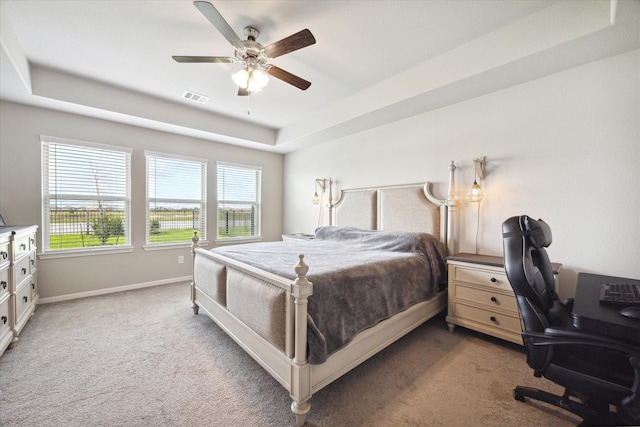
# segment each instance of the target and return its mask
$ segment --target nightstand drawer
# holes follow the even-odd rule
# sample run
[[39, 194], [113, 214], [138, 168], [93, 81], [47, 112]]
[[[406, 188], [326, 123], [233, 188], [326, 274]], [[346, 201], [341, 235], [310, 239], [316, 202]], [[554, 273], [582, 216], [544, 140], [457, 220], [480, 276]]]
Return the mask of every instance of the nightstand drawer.
[[454, 285], [454, 298], [461, 299], [469, 301], [486, 306], [489, 309], [501, 309], [510, 311], [517, 315], [518, 309], [516, 299], [512, 293], [506, 294], [499, 291], [493, 292], [489, 289], [470, 286], [456, 282]]
[[512, 292], [512, 289], [507, 279], [506, 274], [502, 271], [498, 272], [490, 271], [486, 269], [481, 270], [467, 267], [456, 266], [454, 270], [454, 275], [453, 279], [457, 281], [461, 281], [489, 287], [501, 289], [507, 291]]
[[484, 324], [489, 326], [506, 330], [510, 332], [521, 333], [521, 328], [520, 319], [517, 314], [513, 316], [501, 313], [468, 305], [458, 302], [454, 302], [453, 312], [455, 316], [470, 320], [476, 322]]

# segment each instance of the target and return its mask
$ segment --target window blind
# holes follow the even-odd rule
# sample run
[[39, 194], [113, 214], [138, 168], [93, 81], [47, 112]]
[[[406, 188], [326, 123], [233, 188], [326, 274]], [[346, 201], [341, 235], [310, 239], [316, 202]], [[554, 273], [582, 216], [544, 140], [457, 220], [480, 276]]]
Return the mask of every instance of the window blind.
[[261, 216], [261, 180], [262, 168], [260, 167], [217, 162], [217, 198], [218, 238], [222, 239], [229, 238], [245, 238], [258, 237], [262, 234], [260, 228]]
[[198, 232], [200, 238], [206, 239], [206, 187], [207, 161], [202, 159], [196, 159], [161, 153], [145, 152], [147, 163], [147, 225], [146, 229], [147, 243], [151, 244], [164, 243], [190, 242], [194, 232]]
[[101, 145], [42, 136], [43, 215], [43, 231], [44, 251], [79, 249], [89, 250], [101, 247], [130, 244], [129, 220], [130, 212], [130, 182], [131, 150], [127, 148]]

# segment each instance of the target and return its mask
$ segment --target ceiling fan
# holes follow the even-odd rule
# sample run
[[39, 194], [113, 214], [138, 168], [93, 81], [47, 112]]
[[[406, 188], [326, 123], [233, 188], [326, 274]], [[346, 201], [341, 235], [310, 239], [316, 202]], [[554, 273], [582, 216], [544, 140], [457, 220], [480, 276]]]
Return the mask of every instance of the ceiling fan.
[[194, 4], [200, 11], [232, 45], [235, 50], [235, 57], [207, 56], [171, 56], [174, 60], [180, 63], [241, 63], [245, 68], [232, 75], [233, 79], [239, 87], [238, 96], [246, 96], [253, 92], [261, 90], [268, 82], [267, 74], [305, 91], [312, 83], [269, 63], [269, 60], [314, 44], [316, 40], [308, 28], [265, 47], [255, 41], [260, 32], [255, 28], [248, 26], [243, 29], [248, 40], [241, 40], [215, 7], [211, 3], [204, 1], [194, 1]]

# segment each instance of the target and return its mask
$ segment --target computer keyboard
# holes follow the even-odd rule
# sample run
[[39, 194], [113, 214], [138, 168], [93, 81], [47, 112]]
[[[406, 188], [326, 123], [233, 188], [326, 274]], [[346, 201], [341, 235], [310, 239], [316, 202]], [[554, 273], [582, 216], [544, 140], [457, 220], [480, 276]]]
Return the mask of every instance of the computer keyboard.
[[601, 285], [600, 298], [600, 304], [607, 304], [625, 306], [640, 306], [640, 284], [632, 284], [616, 283], [614, 284], [606, 283]]

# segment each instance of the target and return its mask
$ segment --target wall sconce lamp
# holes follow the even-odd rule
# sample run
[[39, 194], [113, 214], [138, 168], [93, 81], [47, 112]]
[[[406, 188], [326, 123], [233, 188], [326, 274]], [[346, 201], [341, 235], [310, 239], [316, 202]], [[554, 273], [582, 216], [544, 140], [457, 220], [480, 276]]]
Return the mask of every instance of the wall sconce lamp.
[[467, 195], [469, 201], [474, 202], [480, 202], [484, 196], [483, 192], [480, 185], [478, 183], [478, 178], [480, 181], [484, 180], [484, 174], [485, 158], [484, 156], [480, 158], [473, 159], [474, 163], [475, 171], [475, 176], [473, 184]]
[[[331, 208], [333, 207], [332, 192], [332, 184], [333, 182], [331, 178], [326, 179], [324, 178], [316, 178], [314, 183], [315, 187], [315, 191], [311, 201], [315, 204], [319, 204], [324, 198], [324, 194], [327, 189], [328, 193], [328, 201], [326, 206], [329, 208], [329, 220], [330, 226], [332, 223], [332, 213]], [[318, 228], [322, 224], [323, 210], [320, 206], [318, 216]], [[321, 190], [321, 195], [318, 194], [318, 186]]]
[[312, 199], [312, 203], [317, 204], [321, 203], [320, 202], [321, 198], [318, 193], [318, 187], [322, 188], [321, 189], [322, 194], [324, 194], [326, 186], [326, 179], [322, 178], [324, 179], [315, 179], [315, 191]]

